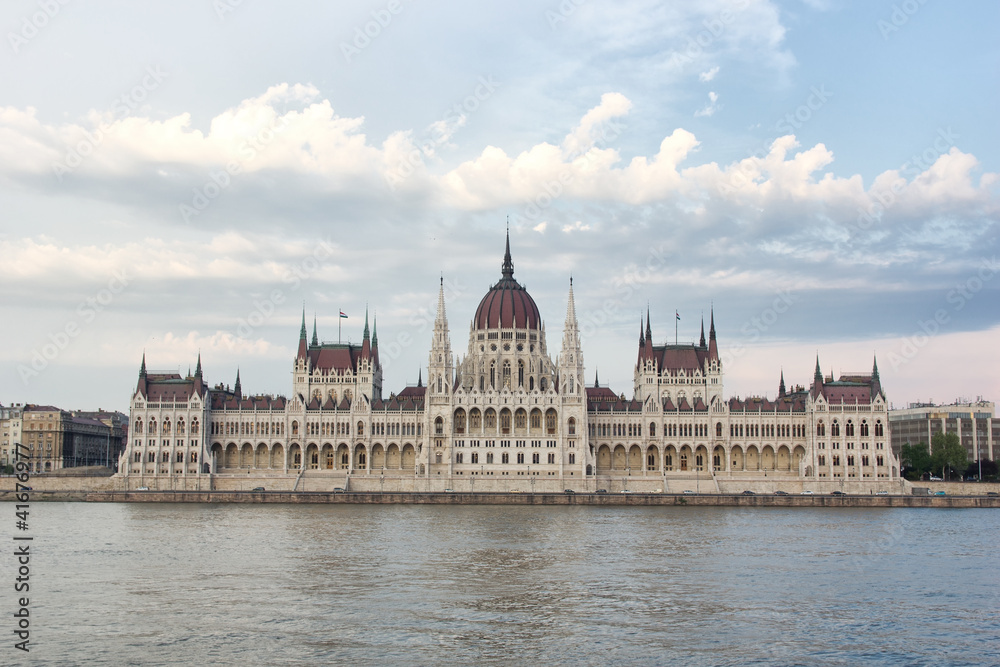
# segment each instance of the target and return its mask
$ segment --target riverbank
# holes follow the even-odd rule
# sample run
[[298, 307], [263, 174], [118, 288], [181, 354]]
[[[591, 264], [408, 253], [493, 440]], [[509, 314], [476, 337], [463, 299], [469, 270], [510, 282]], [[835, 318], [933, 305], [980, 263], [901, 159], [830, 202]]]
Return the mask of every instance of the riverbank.
[[[797, 507], [885, 508], [900, 507], [958, 508], [1000, 508], [1000, 497], [981, 495], [946, 496], [884, 495], [820, 495], [743, 494], [585, 493], [481, 493], [459, 492], [343, 492], [230, 491], [31, 491], [30, 501], [59, 501], [127, 503], [242, 503], [321, 504], [439, 504], [462, 505], [583, 505], [606, 506], [682, 506]], [[15, 501], [14, 493], [0, 491], [0, 501]]]

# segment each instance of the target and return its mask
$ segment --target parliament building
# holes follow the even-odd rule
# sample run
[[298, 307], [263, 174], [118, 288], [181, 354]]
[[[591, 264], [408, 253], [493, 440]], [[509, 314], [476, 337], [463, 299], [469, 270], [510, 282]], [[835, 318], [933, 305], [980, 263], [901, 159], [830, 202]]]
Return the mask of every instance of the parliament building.
[[499, 279], [483, 297], [472, 319], [464, 357], [453, 354], [442, 279], [424, 382], [385, 396], [375, 322], [370, 331], [367, 314], [361, 345], [320, 342], [315, 323], [310, 341], [303, 312], [290, 396], [244, 394], [238, 373], [234, 387], [211, 385], [204, 380], [200, 354], [194, 374], [147, 372], [144, 355], [131, 405], [130, 438], [118, 468], [125, 487], [167, 490], [253, 489], [309, 491], [489, 491], [731, 492], [743, 489], [846, 490], [865, 493], [899, 486], [899, 466], [888, 443], [888, 406], [875, 362], [870, 373], [824, 377], [817, 360], [811, 386], [786, 390], [782, 373], [776, 398], [726, 398], [713, 311], [706, 340], [703, 321], [698, 344], [654, 344], [649, 314], [639, 331], [632, 397], [587, 382], [571, 278], [559, 354], [549, 354], [544, 323], [533, 298], [515, 278], [508, 236]]

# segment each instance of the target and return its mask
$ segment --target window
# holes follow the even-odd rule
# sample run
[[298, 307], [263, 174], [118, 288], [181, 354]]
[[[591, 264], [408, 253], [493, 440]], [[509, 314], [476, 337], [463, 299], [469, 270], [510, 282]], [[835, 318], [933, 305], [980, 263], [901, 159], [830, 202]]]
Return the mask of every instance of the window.
[[555, 463], [555, 453], [554, 453], [549, 452], [547, 456], [547, 461], [550, 465]]
[[456, 452], [455, 457], [455, 462], [459, 464], [463, 463], [464, 456], [464, 452]]
[[576, 435], [576, 422], [575, 418], [570, 417], [568, 421], [568, 434], [572, 436], [572, 435]]
[[474, 451], [475, 452], [471, 452], [470, 457], [470, 462], [474, 464], [478, 464], [479, 462], [479, 453]]
[[532, 454], [532, 460], [533, 464], [538, 464], [540, 461], [540, 454], [536, 452]]
[[831, 426], [831, 436], [836, 437], [840, 437], [840, 428], [839, 424], [835, 419]]
[[568, 456], [568, 461], [570, 465], [576, 464], [575, 463], [575, 453], [571, 452]]
[[[443, 420], [440, 416], [435, 419], [435, 435], [439, 435], [443, 434]], [[359, 435], [361, 435], [360, 430], [359, 431]], [[360, 421], [359, 424], [360, 427]]]
[[848, 420], [846, 424], [845, 431], [845, 435], [849, 437], [855, 435], [855, 429], [852, 420]]
[[500, 421], [501, 433], [506, 434], [510, 434], [511, 424], [511, 414], [509, 410], [505, 409], [500, 412]]
[[866, 420], [862, 420], [860, 427], [860, 436], [869, 436], [869, 428]]
[[476, 430], [481, 429], [481, 414], [479, 410], [474, 408], [474, 409], [470, 411], [470, 428]]
[[557, 414], [555, 410], [549, 409], [546, 413], [545, 417], [546, 429], [546, 433], [551, 435], [556, 433], [556, 426]]
[[466, 415], [464, 409], [460, 409], [456, 411], [454, 418], [454, 430], [456, 434], [465, 434]]
[[509, 453], [507, 452], [503, 452], [501, 456], [501, 461], [504, 465], [509, 463]]

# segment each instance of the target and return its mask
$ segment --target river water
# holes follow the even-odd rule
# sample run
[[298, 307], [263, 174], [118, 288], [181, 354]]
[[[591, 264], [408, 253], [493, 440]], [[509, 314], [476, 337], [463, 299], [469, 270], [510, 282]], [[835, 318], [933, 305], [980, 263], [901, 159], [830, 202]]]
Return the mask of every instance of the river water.
[[[987, 510], [680, 507], [130, 504], [32, 503], [31, 653], [14, 650], [14, 557], [2, 557], [3, 619], [0, 664], [63, 665], [475, 665], [667, 665], [994, 665], [1000, 663], [1000, 512]], [[12, 545], [14, 506], [1, 503], [4, 541]]]

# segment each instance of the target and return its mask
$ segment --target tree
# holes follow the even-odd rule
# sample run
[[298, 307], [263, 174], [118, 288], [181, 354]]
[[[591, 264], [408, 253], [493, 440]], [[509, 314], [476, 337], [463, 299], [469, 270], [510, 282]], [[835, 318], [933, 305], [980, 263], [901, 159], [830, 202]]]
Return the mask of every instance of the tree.
[[997, 463], [988, 459], [984, 459], [981, 461], [974, 461], [970, 462], [965, 472], [965, 477], [969, 479], [982, 477], [979, 481], [984, 481], [992, 479], [996, 477], [998, 473], [998, 468]]
[[900, 452], [900, 460], [903, 470], [904, 477], [911, 480], [918, 480], [931, 469], [931, 456], [928, 451], [926, 443], [921, 442], [911, 446], [908, 442], [902, 445]]
[[931, 458], [932, 466], [935, 471], [941, 469], [943, 479], [949, 479], [949, 473], [955, 470], [964, 470], [969, 462], [965, 448], [961, 445], [958, 435], [954, 433], [943, 433], [939, 432], [932, 437], [932, 453]]

